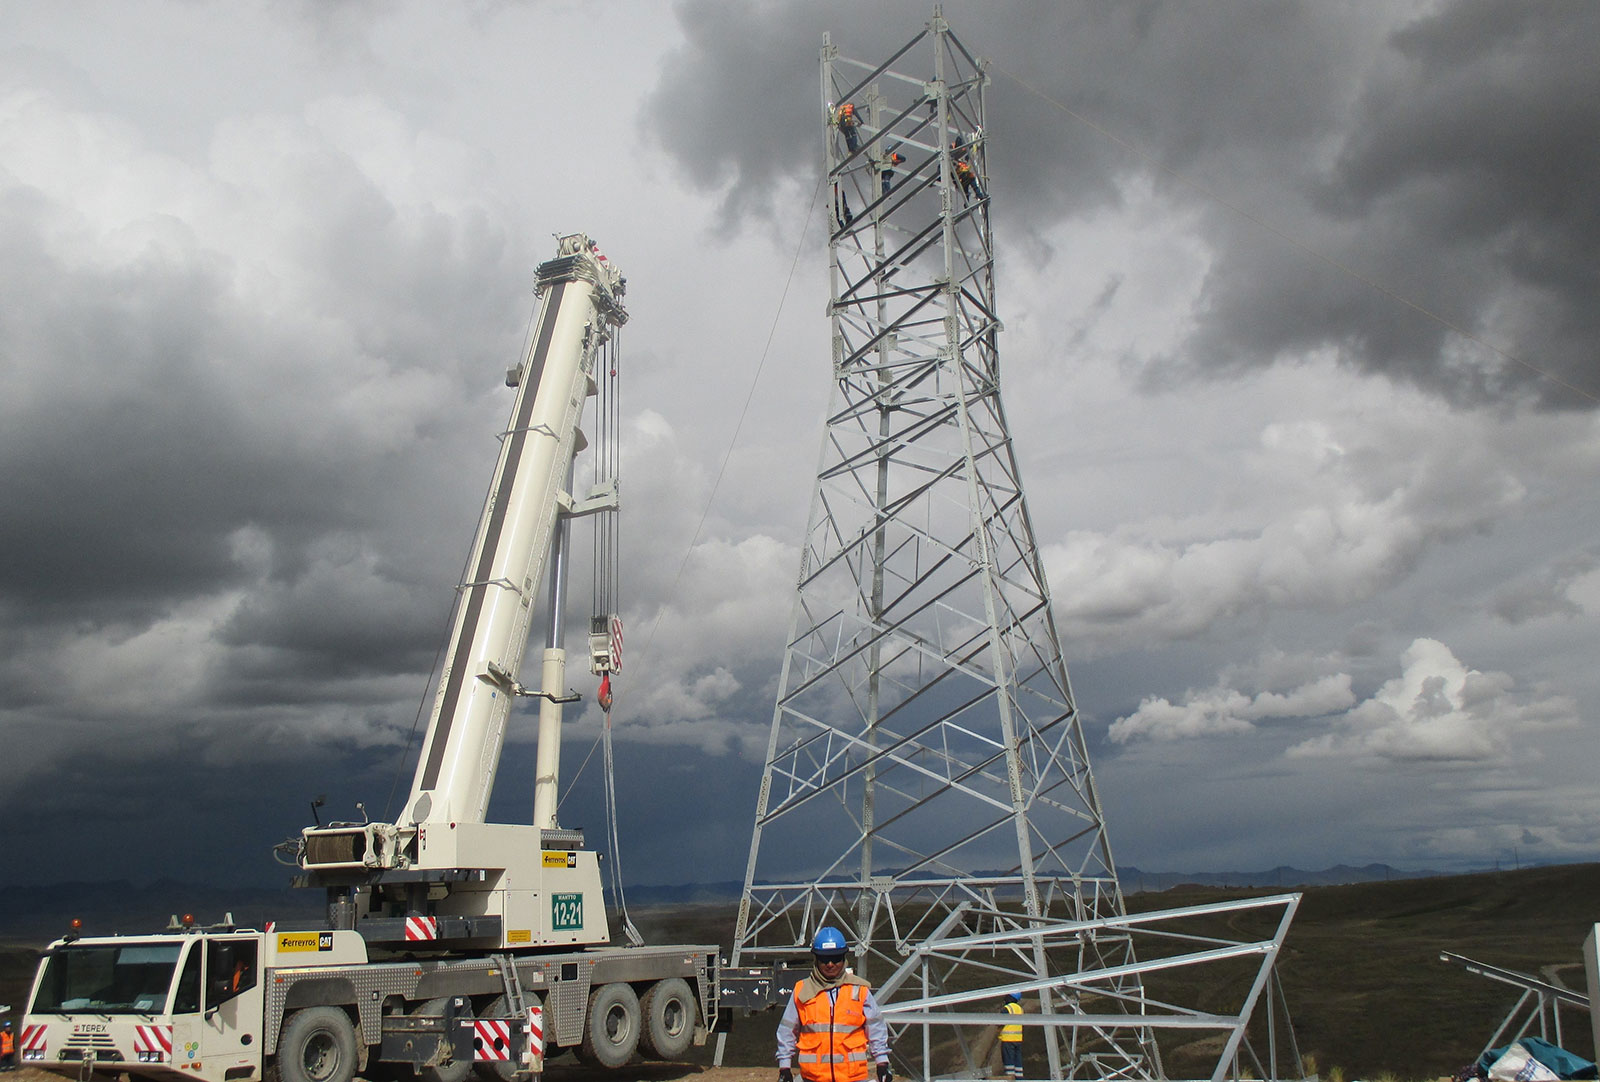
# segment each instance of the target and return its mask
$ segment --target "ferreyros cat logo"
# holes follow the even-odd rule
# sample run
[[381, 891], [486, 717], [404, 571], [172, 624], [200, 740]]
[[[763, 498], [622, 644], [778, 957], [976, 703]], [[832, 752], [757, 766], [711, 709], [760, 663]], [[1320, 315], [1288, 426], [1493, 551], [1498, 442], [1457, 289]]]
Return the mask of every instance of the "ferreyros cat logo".
[[543, 851], [543, 868], [577, 868], [576, 851]]
[[277, 949], [279, 953], [332, 951], [334, 938], [332, 931], [308, 931], [304, 932], [280, 932], [277, 937]]

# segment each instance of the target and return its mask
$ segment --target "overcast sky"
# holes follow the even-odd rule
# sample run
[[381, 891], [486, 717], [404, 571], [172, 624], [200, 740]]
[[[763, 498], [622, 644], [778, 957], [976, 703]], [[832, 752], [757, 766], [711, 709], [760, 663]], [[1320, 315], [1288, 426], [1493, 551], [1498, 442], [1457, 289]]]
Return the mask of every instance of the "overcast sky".
[[[267, 849], [305, 824], [315, 795], [339, 818], [395, 812], [409, 785], [408, 741], [511, 402], [502, 380], [528, 330], [534, 272], [561, 233], [587, 231], [629, 279], [623, 336], [625, 669], [616, 702], [623, 870], [631, 882], [668, 883], [741, 877], [829, 384], [817, 55], [825, 31], [847, 56], [877, 60], [918, 32], [933, 10], [924, 3], [263, 2], [0, 0], [0, 808], [12, 874], [43, 882], [113, 876], [283, 883]], [[1366, 863], [1446, 870], [1596, 858], [1600, 611], [1600, 66], [1600, 5], [1564, 3], [985, 3], [944, 4], [956, 35], [992, 63], [988, 129], [1005, 401], [1118, 863], [1174, 872]], [[593, 706], [567, 728], [564, 823], [602, 832]], [[514, 731], [491, 813], [504, 820], [531, 814], [531, 714]]]

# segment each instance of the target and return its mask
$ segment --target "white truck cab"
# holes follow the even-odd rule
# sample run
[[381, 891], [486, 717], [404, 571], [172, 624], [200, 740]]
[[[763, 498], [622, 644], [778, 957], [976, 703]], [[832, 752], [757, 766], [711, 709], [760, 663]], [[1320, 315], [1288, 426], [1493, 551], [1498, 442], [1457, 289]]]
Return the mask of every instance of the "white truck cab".
[[149, 1078], [198, 1077], [214, 1082], [240, 1082], [261, 1077], [263, 1038], [262, 933], [232, 929], [225, 931], [182, 931], [143, 937], [62, 939], [51, 945], [38, 972], [18, 1043], [18, 1064], [86, 1078], [97, 1072], [115, 1072]]

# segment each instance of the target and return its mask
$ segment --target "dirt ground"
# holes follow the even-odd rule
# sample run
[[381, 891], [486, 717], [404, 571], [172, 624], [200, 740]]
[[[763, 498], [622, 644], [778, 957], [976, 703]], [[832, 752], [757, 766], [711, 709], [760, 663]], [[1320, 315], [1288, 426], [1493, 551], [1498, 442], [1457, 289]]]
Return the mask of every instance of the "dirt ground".
[[777, 1067], [711, 1067], [699, 1064], [678, 1064], [637, 1062], [615, 1071], [585, 1067], [568, 1060], [551, 1065], [543, 1076], [548, 1082], [670, 1082], [687, 1079], [696, 1082], [777, 1082]]
[[[586, 1067], [565, 1057], [549, 1066], [543, 1077], [548, 1082], [689, 1082], [776, 1082], [776, 1067], [726, 1067], [716, 1068], [690, 1063], [655, 1063], [637, 1062], [619, 1071]], [[30, 1068], [21, 1068], [8, 1074], [6, 1082], [62, 1082], [63, 1076]]]

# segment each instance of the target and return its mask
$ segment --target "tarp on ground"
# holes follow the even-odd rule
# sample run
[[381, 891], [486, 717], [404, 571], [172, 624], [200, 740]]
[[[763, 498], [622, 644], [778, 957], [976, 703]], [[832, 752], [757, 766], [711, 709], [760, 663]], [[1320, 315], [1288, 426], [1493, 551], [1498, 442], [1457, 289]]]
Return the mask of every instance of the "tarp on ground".
[[[1518, 1060], [1513, 1050], [1520, 1045], [1527, 1055], [1519, 1059], [1532, 1058], [1562, 1080], [1594, 1079], [1598, 1076], [1596, 1064], [1537, 1037], [1525, 1036], [1512, 1044], [1487, 1051], [1480, 1057], [1479, 1064], [1489, 1078], [1496, 1077], [1494, 1069], [1498, 1062], [1509, 1055]], [[1507, 1080], [1521, 1078], [1526, 1082], [1531, 1082], [1539, 1072], [1530, 1069], [1525, 1075], [1521, 1073], [1522, 1063], [1503, 1065], [1502, 1073]], [[1520, 1070], [1508, 1072], [1514, 1066]]]

